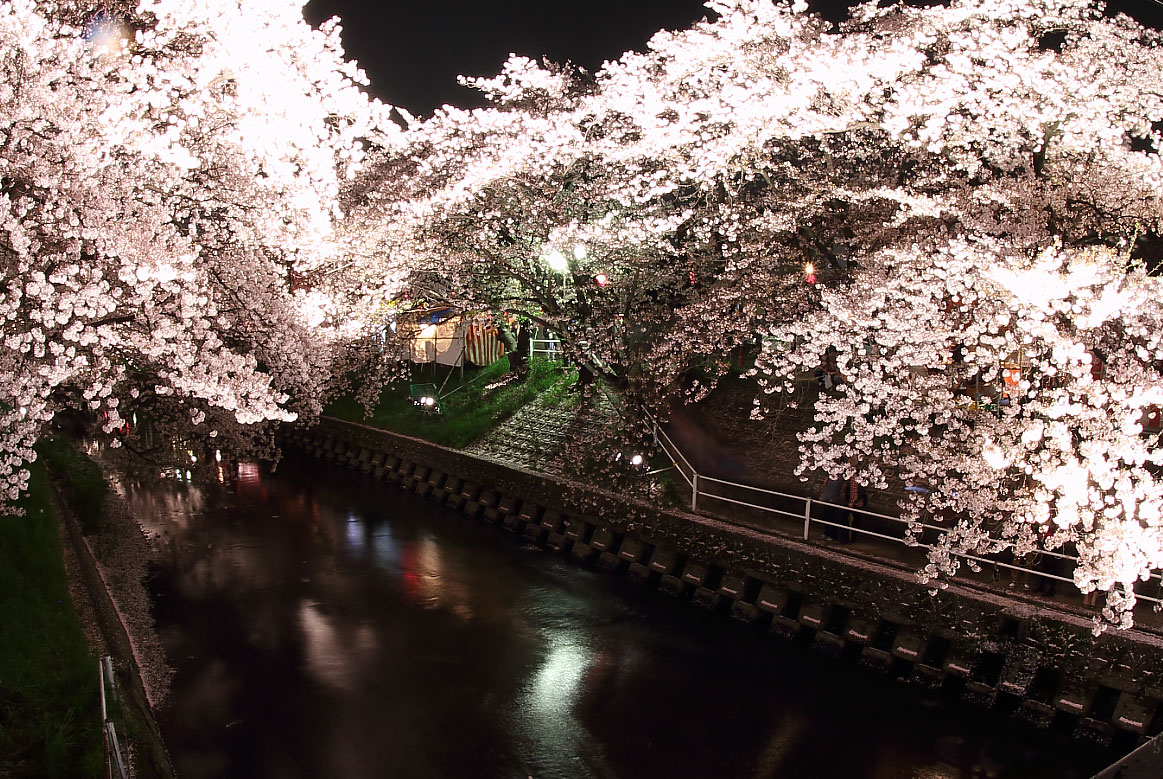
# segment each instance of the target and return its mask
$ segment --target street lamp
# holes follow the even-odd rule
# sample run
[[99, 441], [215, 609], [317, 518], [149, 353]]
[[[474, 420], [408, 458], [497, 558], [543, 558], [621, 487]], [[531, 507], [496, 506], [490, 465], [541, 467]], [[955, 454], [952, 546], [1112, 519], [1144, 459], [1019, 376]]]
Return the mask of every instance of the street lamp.
[[552, 270], [559, 273], [565, 273], [568, 269], [568, 262], [564, 255], [559, 250], [553, 249], [545, 258], [547, 263]]

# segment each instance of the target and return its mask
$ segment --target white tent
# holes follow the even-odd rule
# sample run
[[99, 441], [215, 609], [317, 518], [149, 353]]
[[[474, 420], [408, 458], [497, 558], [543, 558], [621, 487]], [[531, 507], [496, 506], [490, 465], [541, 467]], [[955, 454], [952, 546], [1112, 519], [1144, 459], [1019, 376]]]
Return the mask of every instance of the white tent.
[[399, 316], [396, 322], [396, 332], [408, 345], [409, 360], [416, 363], [436, 363], [452, 366], [461, 365], [464, 357], [464, 336], [468, 325], [462, 315], [454, 314], [449, 307], [410, 312]]

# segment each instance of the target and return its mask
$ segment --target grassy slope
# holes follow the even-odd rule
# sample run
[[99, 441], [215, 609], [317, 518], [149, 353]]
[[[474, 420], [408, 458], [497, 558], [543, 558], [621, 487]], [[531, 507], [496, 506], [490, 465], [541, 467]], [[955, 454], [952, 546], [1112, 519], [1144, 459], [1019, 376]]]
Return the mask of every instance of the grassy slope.
[[[576, 371], [546, 360], [532, 360], [525, 381], [512, 380], [500, 386], [489, 387], [507, 379], [508, 361], [504, 357], [488, 367], [465, 372], [464, 385], [460, 384], [458, 376], [453, 376], [441, 394], [442, 415], [425, 415], [409, 398], [409, 382], [402, 382], [386, 387], [371, 418], [365, 418], [363, 407], [350, 398], [340, 398], [328, 405], [324, 413], [346, 420], [358, 422], [456, 448], [464, 447], [543, 393], [562, 395], [575, 378]], [[434, 376], [426, 369], [415, 374], [412, 383], [434, 383], [438, 388], [448, 374], [448, 369], [441, 366], [442, 372]]]
[[90, 652], [70, 599], [57, 531], [57, 520], [50, 506], [43, 467], [35, 462], [28, 494], [20, 502], [26, 516], [0, 515], [0, 776], [62, 777], [102, 775], [103, 768], [96, 657]]

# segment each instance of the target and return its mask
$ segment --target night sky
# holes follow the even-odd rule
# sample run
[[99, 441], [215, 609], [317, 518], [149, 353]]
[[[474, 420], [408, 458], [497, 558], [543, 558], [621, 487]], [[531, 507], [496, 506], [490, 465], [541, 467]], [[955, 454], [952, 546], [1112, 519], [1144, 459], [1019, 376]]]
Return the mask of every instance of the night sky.
[[[558, 62], [570, 61], [592, 71], [628, 50], [642, 50], [647, 40], [659, 29], [685, 29], [710, 13], [699, 0], [310, 0], [304, 12], [308, 21], [315, 25], [335, 14], [342, 20], [344, 46], [349, 58], [357, 60], [371, 79], [371, 91], [385, 102], [403, 107], [416, 115], [427, 115], [443, 104], [471, 107], [482, 105], [478, 95], [456, 84], [456, 75], [495, 76], [511, 52], [537, 59], [545, 57]], [[1163, 4], [1158, 0], [1117, 0], [1109, 6], [1127, 12], [1149, 26], [1163, 29]], [[808, 0], [811, 8], [833, 21], [844, 17], [845, 0]]]

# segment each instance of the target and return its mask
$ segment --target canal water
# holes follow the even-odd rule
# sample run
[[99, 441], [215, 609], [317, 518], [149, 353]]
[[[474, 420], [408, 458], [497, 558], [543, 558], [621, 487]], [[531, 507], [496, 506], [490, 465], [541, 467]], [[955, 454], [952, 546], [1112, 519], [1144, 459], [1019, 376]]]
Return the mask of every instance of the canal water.
[[214, 485], [193, 485], [174, 479], [126, 487], [127, 498], [160, 549], [151, 584], [157, 627], [176, 675], [158, 719], [180, 777], [469, 779], [840, 777], [847, 779], [968, 779], [972, 777], [1088, 777], [1118, 757], [1114, 753], [832, 660], [658, 593], [625, 576], [589, 571], [484, 523], [356, 474], [291, 458], [274, 475], [246, 463]]

